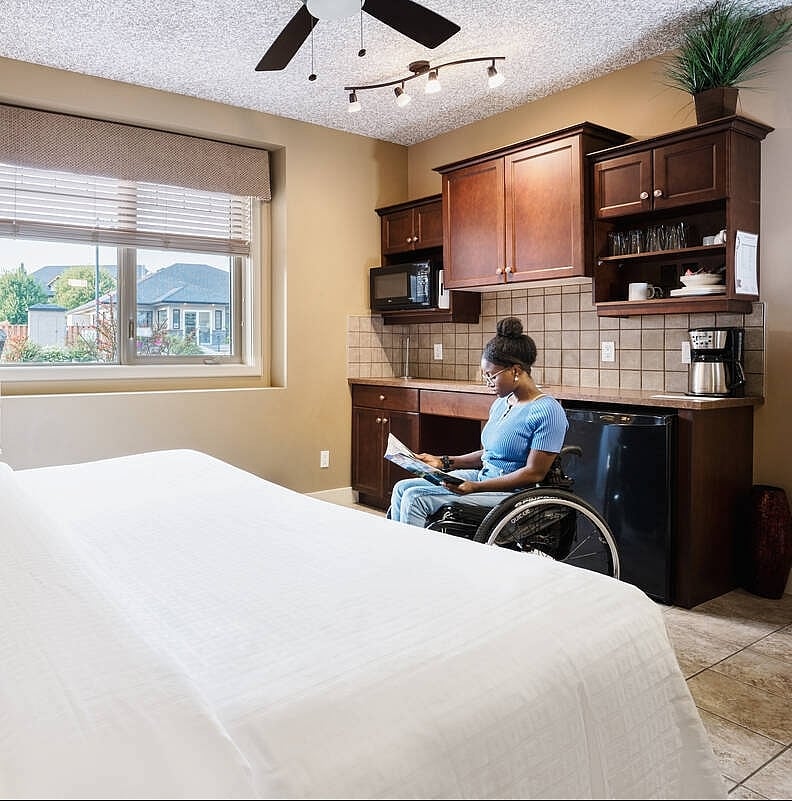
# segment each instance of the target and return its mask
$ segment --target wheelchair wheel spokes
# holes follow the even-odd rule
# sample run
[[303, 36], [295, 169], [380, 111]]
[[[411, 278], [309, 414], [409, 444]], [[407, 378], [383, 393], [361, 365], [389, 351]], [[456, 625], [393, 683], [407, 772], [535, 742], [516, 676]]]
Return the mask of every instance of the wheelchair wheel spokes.
[[619, 578], [619, 561], [617, 548], [607, 524], [598, 512], [586, 502], [566, 490], [539, 488], [519, 493], [501, 504], [486, 517], [476, 534], [476, 541], [528, 551], [538, 551], [564, 562]]
[[614, 565], [615, 548], [611, 548], [596, 520], [580, 512], [575, 512], [575, 534], [568, 553], [560, 560], [572, 565], [618, 577], [618, 564]]

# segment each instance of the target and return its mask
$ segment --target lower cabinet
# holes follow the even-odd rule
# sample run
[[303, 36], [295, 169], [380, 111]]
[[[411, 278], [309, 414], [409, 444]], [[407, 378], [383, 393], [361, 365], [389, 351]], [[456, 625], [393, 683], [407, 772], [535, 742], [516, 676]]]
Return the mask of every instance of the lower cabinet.
[[406, 472], [383, 458], [389, 433], [393, 434], [412, 450], [417, 450], [419, 437], [418, 389], [355, 385], [352, 389], [352, 486], [359, 494], [360, 503], [387, 509], [392, 488], [397, 481], [410, 475]]

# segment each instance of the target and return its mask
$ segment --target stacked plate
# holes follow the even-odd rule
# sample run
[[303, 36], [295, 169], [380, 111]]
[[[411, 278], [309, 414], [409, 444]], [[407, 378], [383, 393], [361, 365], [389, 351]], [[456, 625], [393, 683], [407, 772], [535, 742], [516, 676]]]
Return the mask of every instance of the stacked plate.
[[672, 297], [721, 294], [725, 293], [726, 289], [725, 285], [720, 284], [718, 285], [708, 285], [692, 287], [687, 287], [671, 290], [669, 294]]
[[685, 296], [721, 294], [725, 293], [725, 285], [721, 283], [723, 277], [716, 273], [696, 273], [681, 276], [680, 281], [685, 287], [669, 291], [670, 296], [674, 297]]

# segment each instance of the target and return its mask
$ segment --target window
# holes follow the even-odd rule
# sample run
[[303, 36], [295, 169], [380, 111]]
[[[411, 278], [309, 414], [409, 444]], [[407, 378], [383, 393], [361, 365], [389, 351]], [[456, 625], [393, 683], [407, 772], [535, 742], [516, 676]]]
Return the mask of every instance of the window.
[[243, 297], [250, 292], [251, 219], [255, 201], [249, 197], [177, 187], [0, 164], [0, 331], [0, 381], [9, 368], [44, 366], [80, 366], [207, 365], [245, 362], [247, 355], [242, 338]]

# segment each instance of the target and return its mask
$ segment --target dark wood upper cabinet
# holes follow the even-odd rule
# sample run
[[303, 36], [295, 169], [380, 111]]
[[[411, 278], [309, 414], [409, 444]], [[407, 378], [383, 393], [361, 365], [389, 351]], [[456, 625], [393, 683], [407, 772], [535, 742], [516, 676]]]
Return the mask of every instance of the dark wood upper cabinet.
[[442, 222], [442, 210], [441, 199], [435, 196], [406, 204], [401, 204], [377, 210], [381, 218], [381, 250], [383, 254], [395, 254], [443, 246]]
[[[749, 313], [759, 294], [738, 285], [735, 270], [735, 248], [737, 231], [759, 235], [761, 142], [772, 128], [751, 120], [735, 116], [589, 154], [593, 178], [593, 293], [598, 313], [603, 316], [711, 312]], [[682, 222], [687, 230], [686, 242], [673, 246], [650, 244], [644, 239], [638, 252], [613, 253], [612, 237], [643, 234], [658, 227], [678, 226]], [[680, 295], [680, 278], [688, 269], [724, 272], [724, 291], [718, 295]], [[627, 301], [630, 282], [646, 282], [662, 288], [664, 297], [645, 301]], [[715, 235], [725, 229], [726, 243], [703, 245], [703, 237]]]
[[511, 282], [580, 276], [588, 273], [586, 242], [590, 241], [586, 222], [591, 185], [586, 173], [585, 154], [603, 147], [624, 142], [628, 135], [588, 123], [582, 124], [435, 169], [443, 175], [444, 266], [446, 273], [446, 285], [453, 288], [491, 286]]
[[727, 137], [725, 132], [686, 140], [608, 159], [594, 164], [594, 182], [595, 216], [600, 219], [616, 217], [722, 199], [726, 196], [726, 163]]

